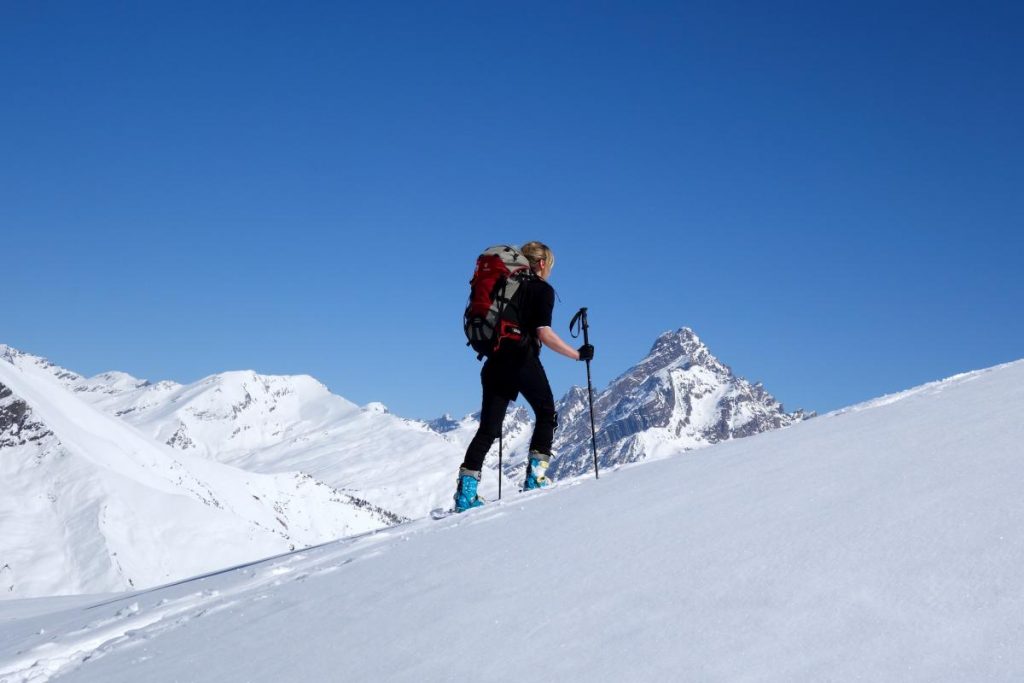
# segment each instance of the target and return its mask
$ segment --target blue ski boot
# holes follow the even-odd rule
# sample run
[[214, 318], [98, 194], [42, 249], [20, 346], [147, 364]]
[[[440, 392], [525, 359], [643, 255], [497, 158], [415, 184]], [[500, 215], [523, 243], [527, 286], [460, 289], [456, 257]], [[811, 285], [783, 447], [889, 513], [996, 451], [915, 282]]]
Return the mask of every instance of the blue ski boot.
[[547, 487], [551, 483], [546, 476], [546, 471], [548, 467], [550, 455], [537, 452], [531, 451], [528, 464], [524, 486], [524, 491]]
[[477, 493], [477, 489], [480, 478], [480, 472], [469, 470], [464, 468], [460, 468], [456, 492], [454, 496], [454, 510], [460, 513], [471, 508], [482, 506], [485, 502]]

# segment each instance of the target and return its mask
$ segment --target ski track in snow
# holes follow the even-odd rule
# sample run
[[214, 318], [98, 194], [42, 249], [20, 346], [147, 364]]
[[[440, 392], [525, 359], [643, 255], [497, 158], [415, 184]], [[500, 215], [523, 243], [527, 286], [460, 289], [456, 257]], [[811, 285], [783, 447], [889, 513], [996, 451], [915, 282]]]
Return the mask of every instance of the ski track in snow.
[[[484, 507], [434, 520], [429, 518], [324, 544], [244, 565], [222, 569], [202, 576], [136, 592], [68, 612], [65, 616], [66, 635], [55, 635], [41, 643], [27, 645], [12, 657], [0, 660], [0, 683], [39, 683], [67, 674], [83, 664], [113, 652], [133, 647], [190, 622], [232, 607], [270, 599], [269, 590], [287, 583], [300, 582], [334, 573], [357, 561], [366, 561], [380, 556], [394, 543], [407, 541], [411, 535], [483, 524], [506, 515], [506, 507], [522, 508], [546, 494], [578, 485], [583, 478], [577, 477], [553, 485], [543, 490], [519, 493], [513, 500], [506, 496], [500, 501], [491, 501]], [[26, 641], [36, 641], [48, 629], [38, 629], [25, 636]], [[236, 581], [238, 571], [248, 575], [243, 581]], [[69, 625], [86, 618], [86, 623], [76, 628]], [[196, 587], [207, 583], [211, 586], [197, 591]], [[161, 597], [169, 592], [176, 594], [173, 598]], [[53, 617], [44, 615], [38, 619], [45, 620]], [[96, 617], [94, 611], [108, 616]]]
[[[513, 501], [494, 501], [482, 508], [436, 520], [429, 518], [316, 546], [292, 553], [214, 572], [195, 578], [137, 592], [66, 612], [40, 615], [25, 622], [61, 620], [61, 627], [30, 628], [21, 635], [26, 644], [11, 657], [0, 658], [0, 683], [41, 683], [67, 674], [84, 664], [112, 653], [134, 647], [195, 620], [229, 609], [273, 598], [271, 590], [288, 583], [298, 583], [335, 573], [356, 561], [367, 561], [381, 556], [394, 544], [404, 542], [414, 535], [486, 523], [506, 515], [506, 508], [514, 505], [521, 508], [545, 493], [579, 484], [579, 480], [567, 480], [542, 491], [524, 493]], [[38, 642], [49, 631], [59, 634]], [[247, 576], [238, 581], [239, 571]]]

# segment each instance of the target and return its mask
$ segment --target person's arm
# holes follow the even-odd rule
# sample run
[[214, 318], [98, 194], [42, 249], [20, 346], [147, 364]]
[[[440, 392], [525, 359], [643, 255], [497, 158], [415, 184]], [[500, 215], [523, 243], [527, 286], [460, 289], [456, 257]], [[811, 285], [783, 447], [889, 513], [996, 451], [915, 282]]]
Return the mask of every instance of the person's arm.
[[573, 360], [579, 360], [580, 356], [579, 352], [571, 347], [554, 332], [551, 327], [544, 326], [537, 329], [537, 338], [546, 346], [552, 350]]

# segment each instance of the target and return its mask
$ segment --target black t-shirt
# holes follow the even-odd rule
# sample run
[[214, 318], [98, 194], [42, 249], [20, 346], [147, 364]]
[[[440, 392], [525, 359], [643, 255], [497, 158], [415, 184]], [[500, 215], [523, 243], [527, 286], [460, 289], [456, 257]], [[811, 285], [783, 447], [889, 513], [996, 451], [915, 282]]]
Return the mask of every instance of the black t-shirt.
[[537, 329], [541, 327], [551, 327], [555, 298], [555, 293], [550, 284], [538, 278], [528, 280], [524, 283], [522, 325], [527, 334], [534, 340], [538, 350], [540, 345], [537, 339]]

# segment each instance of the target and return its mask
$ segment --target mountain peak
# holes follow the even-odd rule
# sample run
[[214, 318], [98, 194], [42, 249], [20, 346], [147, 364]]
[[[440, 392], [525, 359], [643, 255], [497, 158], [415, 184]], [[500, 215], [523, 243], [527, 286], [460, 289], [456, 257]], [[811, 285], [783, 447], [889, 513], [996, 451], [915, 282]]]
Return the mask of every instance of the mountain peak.
[[[604, 467], [686, 450], [787, 426], [808, 417], [805, 413], [786, 414], [782, 405], [762, 387], [734, 375], [730, 368], [717, 359], [691, 327], [683, 327], [660, 334], [645, 358], [594, 396], [593, 409], [597, 432], [597, 444]], [[573, 390], [559, 402], [560, 428], [556, 436], [555, 451], [561, 455], [548, 471], [555, 476], [578, 474], [591, 466], [591, 428], [585, 392]]]
[[684, 326], [676, 330], [670, 330], [659, 335], [652, 347], [652, 353], [660, 347], [670, 346], [703, 347], [703, 343], [692, 328]]
[[151, 385], [147, 380], [137, 378], [127, 373], [116, 371], [107, 371], [77, 382], [74, 388], [75, 392], [99, 392], [112, 395], [133, 391]]
[[0, 359], [16, 366], [36, 366], [45, 370], [65, 384], [79, 381], [83, 378], [78, 374], [57, 365], [43, 357], [23, 352], [5, 344], [0, 344]]
[[648, 355], [640, 364], [645, 373], [651, 374], [660, 370], [680, 367], [687, 369], [693, 365], [699, 365], [719, 374], [731, 375], [731, 370], [717, 359], [694, 331], [685, 325], [677, 330], [663, 332], [655, 341]]
[[9, 362], [13, 362], [14, 359], [22, 355], [23, 353], [14, 348], [5, 344], [0, 344], [0, 358]]
[[443, 434], [453, 431], [459, 428], [460, 422], [453, 417], [450, 413], [445, 413], [442, 417], [426, 422], [427, 426], [434, 431]]

